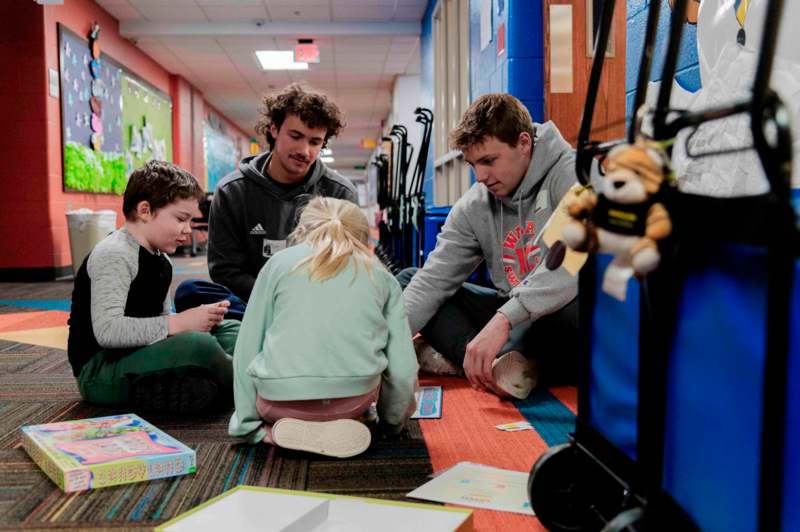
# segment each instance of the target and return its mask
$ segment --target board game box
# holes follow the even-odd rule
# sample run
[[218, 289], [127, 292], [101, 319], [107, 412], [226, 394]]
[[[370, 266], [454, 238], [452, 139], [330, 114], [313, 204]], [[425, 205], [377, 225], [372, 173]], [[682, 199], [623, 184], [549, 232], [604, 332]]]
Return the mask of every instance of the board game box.
[[71, 492], [187, 474], [196, 472], [196, 456], [193, 450], [149, 423], [134, 413], [37, 425], [22, 426], [22, 446], [41, 469], [65, 492]]

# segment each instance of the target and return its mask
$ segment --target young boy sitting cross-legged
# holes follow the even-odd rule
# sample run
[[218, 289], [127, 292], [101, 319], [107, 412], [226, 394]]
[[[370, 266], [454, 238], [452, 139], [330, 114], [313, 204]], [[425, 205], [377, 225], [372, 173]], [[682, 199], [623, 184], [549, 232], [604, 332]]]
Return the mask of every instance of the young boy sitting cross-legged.
[[240, 322], [224, 319], [229, 301], [196, 307], [172, 316], [169, 292], [172, 276], [172, 265], [167, 255], [186, 242], [191, 235], [190, 220], [199, 213], [198, 202], [204, 195], [195, 177], [176, 166], [165, 162], [151, 161], [131, 174], [124, 194], [123, 207], [126, 223], [98, 244], [82, 264], [76, 276], [69, 325], [68, 355], [82, 398], [95, 403], [177, 413], [200, 412], [221, 396], [229, 397], [232, 389], [232, 357]]

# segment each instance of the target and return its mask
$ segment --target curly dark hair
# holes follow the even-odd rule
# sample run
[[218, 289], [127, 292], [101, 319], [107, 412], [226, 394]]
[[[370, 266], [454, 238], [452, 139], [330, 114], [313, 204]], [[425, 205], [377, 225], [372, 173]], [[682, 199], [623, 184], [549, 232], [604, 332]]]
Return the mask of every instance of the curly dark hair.
[[162, 161], [151, 160], [132, 172], [128, 180], [123, 199], [123, 212], [127, 220], [135, 222], [137, 205], [142, 201], [148, 201], [152, 213], [179, 199], [197, 199], [199, 203], [205, 199], [205, 194], [195, 177], [188, 172], [174, 164]]
[[264, 136], [272, 151], [275, 141], [269, 130], [273, 123], [279, 130], [288, 115], [297, 115], [305, 125], [311, 128], [323, 127], [327, 130], [323, 147], [327, 145], [327, 141], [338, 134], [344, 126], [343, 116], [336, 104], [325, 95], [310, 88], [294, 82], [278, 92], [266, 95], [262, 98], [262, 106], [259, 110], [261, 116], [255, 127], [256, 132]]
[[467, 109], [456, 128], [450, 133], [450, 140], [452, 147], [462, 151], [485, 141], [487, 137], [494, 137], [512, 147], [516, 146], [521, 132], [528, 132], [533, 139], [535, 130], [531, 116], [524, 104], [512, 95], [503, 93], [491, 93], [479, 97]]

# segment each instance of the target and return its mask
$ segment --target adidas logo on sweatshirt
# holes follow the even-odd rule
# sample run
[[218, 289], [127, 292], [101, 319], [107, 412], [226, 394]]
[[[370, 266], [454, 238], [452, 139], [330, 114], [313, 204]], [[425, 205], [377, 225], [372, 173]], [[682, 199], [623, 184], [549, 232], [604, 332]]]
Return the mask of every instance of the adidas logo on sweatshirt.
[[257, 223], [252, 229], [251, 228], [250, 235], [265, 235], [266, 233], [261, 224]]

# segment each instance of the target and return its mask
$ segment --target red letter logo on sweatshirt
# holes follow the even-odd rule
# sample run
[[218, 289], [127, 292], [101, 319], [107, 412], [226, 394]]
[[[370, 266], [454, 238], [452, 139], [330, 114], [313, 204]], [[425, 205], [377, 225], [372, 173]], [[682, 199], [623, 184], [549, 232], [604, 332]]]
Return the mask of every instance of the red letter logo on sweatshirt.
[[503, 244], [504, 252], [502, 256], [504, 264], [504, 271], [510, 286], [514, 287], [532, 271], [537, 267], [541, 260], [539, 256], [541, 246], [529, 244], [536, 239], [536, 230], [534, 221], [528, 221], [525, 225], [524, 232], [521, 226], [516, 226], [505, 236]]

